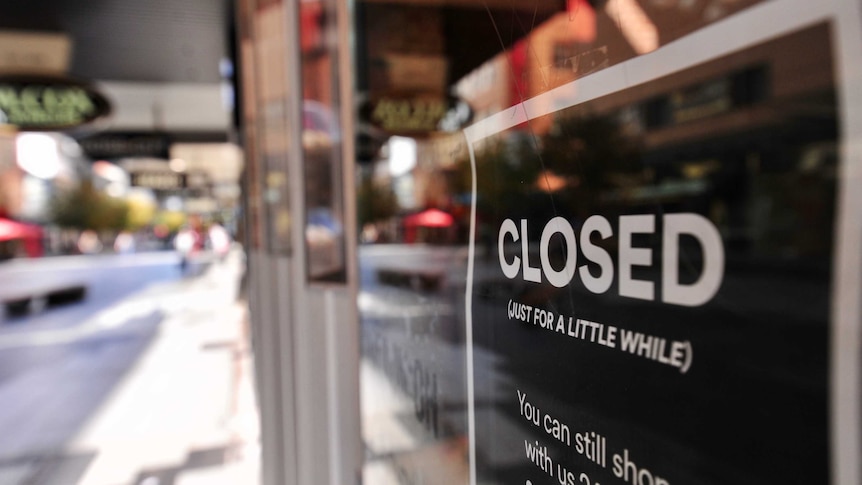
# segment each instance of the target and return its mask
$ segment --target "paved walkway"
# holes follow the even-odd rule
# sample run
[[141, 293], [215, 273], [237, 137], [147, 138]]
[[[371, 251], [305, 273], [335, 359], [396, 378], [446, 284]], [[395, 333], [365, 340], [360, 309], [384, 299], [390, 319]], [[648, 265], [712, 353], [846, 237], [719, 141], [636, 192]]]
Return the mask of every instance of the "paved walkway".
[[225, 262], [215, 264], [185, 292], [187, 306], [172, 313], [163, 323], [157, 340], [95, 420], [80, 434], [73, 447], [99, 451], [79, 485], [133, 485], [252, 484], [259, 482], [258, 417], [253, 388], [246, 305], [236, 299], [239, 280], [243, 267], [240, 252], [236, 251]]
[[[253, 485], [259, 482], [258, 416], [254, 390], [246, 304], [237, 298], [240, 277], [244, 268], [241, 250], [236, 250], [225, 261], [212, 264], [201, 276], [187, 279], [174, 289], [155, 297], [165, 317], [153, 342], [86, 425], [64, 449], [56, 451], [64, 460], [44, 475], [25, 468], [40, 465], [23, 463], [20, 470], [8, 467], [0, 475], [0, 485], [183, 485], [206, 484]], [[155, 299], [153, 294], [129, 298], [122, 305], [137, 305]]]

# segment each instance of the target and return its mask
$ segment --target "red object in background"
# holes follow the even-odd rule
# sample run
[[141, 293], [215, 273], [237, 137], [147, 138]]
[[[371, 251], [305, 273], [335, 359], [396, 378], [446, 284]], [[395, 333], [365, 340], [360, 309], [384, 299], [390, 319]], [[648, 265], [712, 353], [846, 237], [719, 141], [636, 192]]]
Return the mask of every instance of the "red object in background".
[[[527, 40], [521, 40], [514, 44], [508, 52], [509, 62], [511, 69], [512, 81], [510, 85], [510, 106], [514, 106], [523, 102], [530, 97], [527, 66], [528, 68], [528, 52], [529, 46]], [[522, 123], [518, 128], [525, 128], [528, 124]]]
[[405, 227], [451, 227], [454, 223], [454, 218], [450, 214], [438, 209], [428, 209], [428, 210], [409, 216], [404, 219], [404, 223]]
[[404, 240], [408, 243], [414, 243], [417, 239], [417, 230], [419, 227], [432, 228], [448, 228], [454, 226], [454, 217], [448, 213], [434, 208], [415, 214], [405, 217], [403, 221], [405, 235]]
[[42, 239], [43, 235], [43, 231], [41, 227], [35, 225], [25, 224], [7, 219], [0, 218], [0, 241], [21, 240], [26, 254], [30, 257], [39, 257], [43, 255]]
[[317, 1], [304, 1], [300, 3], [300, 19], [301, 25], [300, 40], [300, 44], [302, 52], [310, 52], [323, 46], [322, 25], [323, 14], [324, 12], [321, 2]]
[[586, 44], [594, 42], [597, 36], [596, 13], [591, 4], [586, 0], [568, 0], [567, 6], [567, 10], [569, 17], [571, 39]]
[[[534, 58], [532, 69], [537, 69], [535, 59], [537, 55], [534, 48], [530, 46], [530, 36], [513, 44], [508, 53], [512, 79], [509, 88], [510, 106], [517, 105], [538, 94], [535, 90], [541, 86], [531, 86], [531, 82], [536, 83], [536, 79], [531, 79], [531, 65], [530, 58]], [[590, 45], [595, 42], [597, 37], [597, 28], [596, 11], [588, 0], [567, 0], [567, 7], [566, 11], [568, 24], [567, 35], [557, 41], [564, 43], [573, 42], [577, 44], [583, 44], [583, 53], [588, 54], [594, 48]], [[529, 125], [525, 122], [517, 126], [516, 129], [527, 129]], [[538, 74], [532, 73], [535, 78]], [[546, 66], [540, 66], [541, 70]]]

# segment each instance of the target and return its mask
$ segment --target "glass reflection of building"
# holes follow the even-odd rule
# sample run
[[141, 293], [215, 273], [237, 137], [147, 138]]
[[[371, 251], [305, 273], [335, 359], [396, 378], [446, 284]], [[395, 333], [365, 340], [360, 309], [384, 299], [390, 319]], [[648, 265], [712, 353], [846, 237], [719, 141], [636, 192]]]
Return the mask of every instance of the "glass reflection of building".
[[[822, 24], [718, 58], [706, 59], [692, 67], [564, 109], [554, 109], [475, 145], [478, 176], [476, 253], [492, 256], [495, 232], [503, 218], [528, 220], [533, 228], [560, 214], [575, 224], [595, 213], [607, 216], [692, 212], [705, 216], [721, 231], [731, 266], [756, 272], [773, 263], [812, 274], [809, 283], [826, 281], [831, 248], [838, 126], [831, 56], [823, 54], [830, 41], [830, 29]], [[572, 0], [561, 10], [536, 11], [533, 23], [515, 15], [496, 25], [510, 44], [460, 72], [465, 60], [447, 46], [455, 38], [446, 9], [366, 4], [358, 24], [370, 26], [360, 57], [367, 56], [367, 82], [360, 67], [360, 90], [365, 97], [402, 90], [452, 92], [471, 106], [474, 120], [481, 120], [540, 95], [551, 105], [578, 89], [577, 80], [629, 61], [761, 2], [645, 2]], [[461, 219], [458, 241], [466, 244], [469, 235], [470, 161], [462, 132], [413, 134], [417, 144], [417, 165], [411, 173], [418, 207], [440, 207]], [[411, 375], [446, 375], [447, 367], [426, 354], [427, 348], [406, 343], [393, 346], [392, 338], [411, 342], [411, 331], [397, 337], [376, 318], [365, 315], [365, 355], [409, 395], [422, 381]], [[428, 475], [428, 462], [443, 459], [432, 443], [448, 444], [464, 434], [464, 396], [457, 386], [435, 389], [433, 396], [450, 405], [434, 414], [432, 433], [416, 433], [429, 443], [406, 448], [392, 458], [404, 481]], [[506, 426], [502, 402], [490, 411], [499, 384], [495, 379], [524, 382], [533, 363], [503, 341], [510, 337], [492, 332], [477, 339], [477, 347], [494, 353], [504, 371], [479, 375], [479, 426]], [[507, 469], [520, 467], [492, 438], [478, 441], [480, 476], [503, 480]], [[477, 279], [474, 296], [492, 309], [495, 295], [515, 291], [489, 276]], [[524, 299], [553, 308], [567, 308], [566, 295], [535, 291]], [[423, 16], [423, 36], [383, 26], [415, 22], [410, 16]], [[820, 290], [809, 294], [812, 314], [825, 308], [825, 297]], [[781, 312], [771, 307], [764, 316], [770, 323], [783, 319]], [[426, 317], [440, 325], [464, 325], [437, 315]], [[464, 303], [446, 293], [440, 299], [455, 309]], [[687, 263], [697, 266], [697, 247], [689, 246]], [[469, 38], [481, 51], [481, 27]], [[812, 469], [822, 465], [820, 449], [812, 457]], [[808, 335], [813, 343], [825, 337], [819, 329]], [[499, 12], [490, 9], [483, 14], [493, 24]], [[574, 400], [568, 412], [584, 412]], [[824, 436], [815, 433], [811, 438], [819, 444]], [[606, 315], [627, 315], [621, 308]], [[463, 336], [457, 333], [452, 341], [457, 346]], [[597, 312], [595, 301], [583, 305]], [[463, 263], [450, 259], [451, 269]], [[656, 240], [641, 243], [654, 248]], [[445, 36], [434, 29], [442, 24]], [[500, 31], [490, 35], [500, 41]]]
[[[346, 72], [333, 68], [330, 45], [338, 13], [325, 2], [301, 2], [296, 13], [298, 63], [265, 52], [283, 3], [260, 0], [249, 15], [260, 24], [247, 47], [261, 77], [246, 130], [259, 129], [261, 143], [246, 149], [265, 152], [247, 172], [273, 216], [249, 210], [262, 239], [287, 237], [298, 221], [326, 226], [338, 211], [336, 167], [345, 161], [356, 173], [358, 247], [358, 300], [365, 482], [372, 483], [465, 483], [470, 464], [479, 467], [480, 483], [538, 482], [534, 464], [525, 459], [521, 437], [542, 438], [518, 420], [515, 386], [571, 420], [601, 431], [676, 483], [764, 483], [765, 466], [750, 459], [759, 444], [783, 469], [772, 477], [821, 476], [827, 460], [825, 422], [829, 297], [839, 136], [833, 27], [808, 18], [769, 36], [726, 26], [781, 9], [760, 0], [569, 0], [565, 2], [357, 2], [349, 30], [351, 51], [353, 107], [339, 106], [333, 87]], [[653, 233], [639, 235], [633, 245], [653, 255], [633, 276], [660, 288], [662, 215], [682, 212], [703, 215], [721, 235], [727, 260], [726, 284], [706, 306], [692, 310], [621, 298], [618, 293], [591, 294], [576, 282], [564, 289], [509, 280], [499, 272], [497, 255], [529, 254], [534, 267], [540, 259], [538, 227], [561, 215], [576, 231], [589, 216], [602, 215], [616, 229], [621, 215], [643, 215], [659, 221]], [[500, 312], [510, 300], [682, 338], [697, 339], [699, 379], [660, 374], [659, 370], [515, 325]], [[473, 143], [465, 131], [499, 115], [523, 114], [526, 106], [540, 111]], [[289, 212], [286, 165], [301, 158], [305, 215]], [[410, 225], [439, 208], [453, 220], [452, 238]], [[683, 284], [695, 279], [703, 256], [694, 243], [681, 238]], [[528, 221], [530, 241], [496, 244], [503, 219]], [[455, 113], [453, 98], [469, 106], [470, 118], [459, 123], [429, 123], [446, 105]], [[809, 448], [806, 462], [781, 422], [797, 418]], [[692, 37], [712, 39], [736, 33], [732, 48], [696, 45]], [[469, 407], [475, 406], [477, 457], [469, 456]], [[303, 159], [285, 134], [293, 134], [291, 115], [302, 127]], [[325, 118], [330, 110], [356, 124], [329, 131]], [[302, 85], [300, 104], [281, 83], [286, 72]], [[597, 243], [619, 264], [616, 234]], [[328, 142], [357, 149], [340, 160]], [[610, 78], [602, 95], [577, 96]], [[746, 435], [745, 444], [730, 446], [735, 431]], [[468, 354], [468, 329], [475, 331], [472, 361]], [[475, 196], [469, 149], [475, 148]], [[469, 395], [469, 379], [476, 378], [475, 396]], [[474, 225], [475, 246], [467, 246]]]
[[[774, 171], [780, 164], [797, 164], [811, 181], [807, 184], [814, 192], [834, 184], [836, 117], [832, 61], [817, 50], [828, 38], [828, 28], [821, 27], [720, 60], [709, 62], [689, 72], [671, 76], [529, 122], [506, 139], [531, 138], [539, 146], [560, 138], [577, 139], [565, 126], [570, 118], [602, 118], [613, 124], [635, 151], [641, 168], [628, 167], [626, 173], [606, 174], [610, 182], [601, 200], [635, 206], [659, 200], [666, 201], [709, 191], [726, 191], [724, 196], [699, 210], [712, 216], [735, 245], [758, 247], [767, 252], [781, 252], [779, 246], [795, 245], [791, 239], [825, 231], [798, 231], [790, 240], [783, 236], [795, 232], [790, 226], [783, 230], [786, 234], [745, 234], [744, 226], [761, 227], [757, 219], [769, 216], [745, 211], [737, 193], [742, 187], [721, 187], [722, 181], [736, 172]], [[607, 57], [606, 53], [624, 51], [618, 34], [585, 2], [573, 2], [569, 11], [553, 16], [507, 50], [482, 64], [457, 82], [454, 90], [470, 104], [477, 120], [624, 60], [634, 52]], [[458, 199], [450, 182], [453, 165], [467, 159], [460, 133], [419, 142], [426, 154], [418, 176], [425, 178], [422, 188], [433, 188], [421, 198], [433, 206], [446, 198]], [[788, 191], [779, 188], [791, 182], [775, 180], [773, 207], [787, 206]], [[828, 249], [829, 240], [798, 241], [802, 252]], [[674, 40], [688, 31], [684, 28], [659, 28], [664, 40]], [[806, 106], [801, 114], [782, 115], [801, 103]], [[717, 10], [704, 7], [702, 16], [717, 16]], [[818, 221], [807, 221], [795, 227], [816, 227]], [[658, 26], [664, 17], [656, 15]]]

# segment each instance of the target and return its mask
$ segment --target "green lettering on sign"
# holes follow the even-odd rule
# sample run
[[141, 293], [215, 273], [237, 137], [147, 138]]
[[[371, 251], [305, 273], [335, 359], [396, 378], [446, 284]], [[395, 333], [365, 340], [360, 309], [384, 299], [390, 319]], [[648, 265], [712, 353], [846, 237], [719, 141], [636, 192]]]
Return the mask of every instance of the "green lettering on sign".
[[47, 78], [33, 78], [5, 77], [0, 80], [0, 120], [7, 125], [13, 125], [23, 130], [33, 129], [41, 130], [69, 128], [86, 123], [109, 112], [108, 102], [100, 94], [76, 82], [61, 79]]

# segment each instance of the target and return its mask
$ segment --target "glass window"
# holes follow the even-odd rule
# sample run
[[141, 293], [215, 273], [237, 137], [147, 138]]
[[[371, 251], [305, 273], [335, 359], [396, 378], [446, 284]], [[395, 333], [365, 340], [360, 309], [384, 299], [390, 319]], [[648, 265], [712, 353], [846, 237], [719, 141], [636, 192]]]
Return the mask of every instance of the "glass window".
[[367, 483], [647, 484], [828, 482], [830, 475], [830, 367], [836, 271], [836, 244], [843, 122], [835, 59], [836, 23], [796, 2], [684, 0], [570, 0], [564, 3], [394, 4], [358, 2], [356, 19], [360, 131], [364, 141], [358, 180], [360, 237], [363, 421]]
[[338, 119], [340, 111], [337, 77], [336, 27], [334, 23], [335, 16], [332, 11], [336, 7], [333, 1], [301, 1], [299, 5], [300, 29], [300, 44], [302, 79], [302, 146], [304, 157], [304, 180], [306, 212], [305, 231], [308, 279], [312, 281], [325, 281], [344, 282], [346, 278], [345, 234], [343, 221], [344, 213], [341, 180], [341, 136]]

